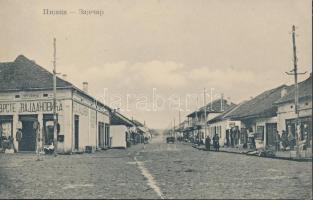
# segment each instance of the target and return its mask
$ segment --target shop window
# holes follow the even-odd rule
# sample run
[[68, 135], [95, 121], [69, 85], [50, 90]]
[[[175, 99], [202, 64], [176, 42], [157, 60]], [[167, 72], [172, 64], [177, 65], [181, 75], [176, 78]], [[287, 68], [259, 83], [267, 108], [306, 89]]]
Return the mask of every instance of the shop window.
[[6, 121], [0, 121], [0, 137], [8, 139], [7, 138], [12, 135], [12, 122]]
[[261, 140], [263, 141], [264, 139], [264, 126], [257, 126], [256, 129], [256, 139]]

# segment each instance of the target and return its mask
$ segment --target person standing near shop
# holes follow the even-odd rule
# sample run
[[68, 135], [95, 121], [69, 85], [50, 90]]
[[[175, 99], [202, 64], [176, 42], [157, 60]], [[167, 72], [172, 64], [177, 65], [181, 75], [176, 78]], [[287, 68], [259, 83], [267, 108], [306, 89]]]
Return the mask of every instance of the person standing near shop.
[[284, 129], [282, 132], [282, 136], [281, 137], [282, 143], [283, 151], [285, 151], [288, 145], [288, 137], [286, 132], [285, 131]]
[[16, 134], [16, 140], [18, 143], [18, 147], [19, 149], [20, 142], [22, 139], [23, 135], [21, 129], [18, 128]]
[[219, 151], [219, 137], [216, 133], [213, 138], [213, 143], [215, 151]]
[[231, 146], [232, 147], [234, 147], [234, 128], [231, 128], [230, 132]]
[[210, 135], [208, 135], [205, 140], [205, 146], [207, 151], [210, 151], [210, 146], [211, 140], [209, 136]]
[[217, 133], [216, 135], [216, 151], [219, 151], [219, 147], [220, 147], [219, 143], [219, 139], [220, 139]]
[[288, 134], [288, 138], [290, 149], [290, 150], [294, 150], [294, 145], [295, 147], [296, 140], [292, 132], [289, 132]]
[[252, 129], [250, 130], [251, 140], [251, 147], [254, 151], [256, 149], [255, 136], [256, 136]]

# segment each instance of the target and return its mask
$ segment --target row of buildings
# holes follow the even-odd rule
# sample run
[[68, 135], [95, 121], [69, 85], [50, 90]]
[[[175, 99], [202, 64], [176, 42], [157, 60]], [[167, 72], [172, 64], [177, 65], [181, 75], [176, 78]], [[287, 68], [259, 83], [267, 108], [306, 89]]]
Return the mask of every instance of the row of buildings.
[[[249, 136], [254, 136], [256, 148], [265, 148], [281, 146], [278, 141], [282, 141], [284, 131], [288, 139], [297, 138], [298, 134], [299, 141], [304, 144], [310, 150], [312, 146], [312, 72], [307, 79], [298, 84], [299, 90], [299, 104], [298, 106], [300, 126], [300, 132], [296, 133], [296, 123], [297, 115], [295, 112], [295, 85], [290, 86], [284, 85], [268, 90], [249, 100], [236, 104], [226, 100], [222, 97], [193, 112], [186, 116], [187, 119], [181, 123], [175, 128], [176, 132], [181, 134], [184, 138], [196, 142], [203, 141], [208, 134], [212, 138], [217, 133], [219, 137], [219, 142], [221, 146], [228, 146], [239, 147], [249, 143]], [[292, 144], [288, 143], [286, 149], [292, 149]]]
[[[1, 139], [6, 138], [10, 136], [14, 138], [14, 146], [19, 151], [34, 151], [46, 145], [51, 145], [54, 139], [53, 112], [53, 74], [21, 54], [12, 62], [0, 63], [0, 134]], [[80, 89], [63, 78], [57, 77], [56, 112], [57, 110], [57, 151], [61, 153], [81, 152], [85, 151], [86, 147], [93, 150], [114, 147], [114, 144], [122, 144], [122, 146], [128, 146], [143, 141], [143, 137], [149, 133], [149, 129], [144, 125], [135, 120], [126, 117], [120, 113], [99, 101], [95, 98], [88, 94], [88, 83], [84, 82], [83, 89]], [[22, 132], [22, 139], [18, 143], [15, 134], [19, 128]], [[114, 132], [110, 131], [114, 128]]]

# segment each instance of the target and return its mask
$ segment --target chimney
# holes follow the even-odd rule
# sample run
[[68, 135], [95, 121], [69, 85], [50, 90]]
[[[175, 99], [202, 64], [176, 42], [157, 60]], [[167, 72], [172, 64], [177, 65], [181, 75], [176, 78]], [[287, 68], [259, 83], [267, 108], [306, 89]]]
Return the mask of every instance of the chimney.
[[88, 93], [88, 82], [83, 82], [83, 91], [87, 93]]
[[222, 92], [221, 97], [221, 111], [223, 112], [224, 111], [223, 104], [224, 103], [223, 100], [223, 96], [224, 96]]
[[281, 97], [283, 97], [287, 95], [287, 91], [286, 87], [283, 87], [281, 91]]

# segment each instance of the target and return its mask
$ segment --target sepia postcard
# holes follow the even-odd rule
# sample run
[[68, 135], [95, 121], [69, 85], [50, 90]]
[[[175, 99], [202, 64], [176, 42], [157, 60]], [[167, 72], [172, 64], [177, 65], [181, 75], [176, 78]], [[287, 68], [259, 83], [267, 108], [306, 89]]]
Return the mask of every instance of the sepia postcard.
[[312, 199], [312, 1], [308, 0], [66, 0], [0, 0], [0, 199]]

